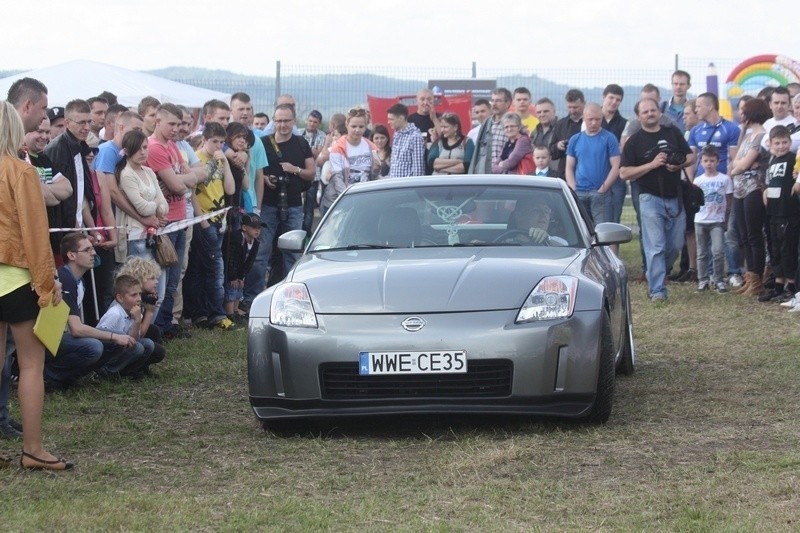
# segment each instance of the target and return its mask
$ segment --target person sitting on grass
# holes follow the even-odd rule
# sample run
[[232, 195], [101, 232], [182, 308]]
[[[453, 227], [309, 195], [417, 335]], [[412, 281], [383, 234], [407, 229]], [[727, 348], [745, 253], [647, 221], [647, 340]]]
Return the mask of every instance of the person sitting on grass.
[[[161, 268], [155, 260], [141, 257], [129, 256], [116, 272], [116, 276], [128, 275], [134, 278], [141, 284], [142, 290], [143, 316], [140, 328], [140, 337], [150, 339], [154, 344], [154, 350], [150, 357], [155, 362], [162, 361], [166, 354], [160, 329], [152, 323], [155, 319], [158, 301], [158, 283], [161, 273]], [[152, 375], [149, 371], [145, 373]]]
[[98, 378], [103, 379], [114, 377], [128, 365], [122, 353], [136, 342], [130, 335], [101, 330], [83, 323], [81, 306], [86, 289], [83, 282], [83, 275], [93, 268], [96, 254], [94, 246], [88, 236], [79, 232], [72, 232], [63, 237], [60, 244], [61, 254], [65, 264], [58, 269], [58, 276], [63, 288], [63, 298], [70, 308], [67, 322], [67, 326], [56, 354], [48, 353], [45, 360], [44, 375], [46, 389], [50, 391], [66, 389], [75, 384], [77, 380], [93, 371], [97, 372]]
[[239, 303], [243, 298], [244, 279], [250, 270], [256, 257], [259, 246], [259, 239], [262, 229], [266, 225], [256, 213], [242, 215], [240, 231], [228, 231], [223, 238], [223, 248], [225, 260], [225, 310], [229, 319], [240, 325], [246, 317], [246, 313], [239, 311]]
[[131, 337], [134, 341], [120, 354], [120, 358], [124, 358], [127, 362], [120, 370], [120, 375], [140, 379], [149, 373], [149, 365], [159, 362], [163, 359], [163, 352], [153, 357], [155, 344], [151, 340], [141, 336], [141, 329], [144, 313], [142, 307], [142, 285], [136, 278], [126, 275], [118, 275], [115, 280], [113, 289], [115, 300], [98, 323], [98, 328], [112, 333]]

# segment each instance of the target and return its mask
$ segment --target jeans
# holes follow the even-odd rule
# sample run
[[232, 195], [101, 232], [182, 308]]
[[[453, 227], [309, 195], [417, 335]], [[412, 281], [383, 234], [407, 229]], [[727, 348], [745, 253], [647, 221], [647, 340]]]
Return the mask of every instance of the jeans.
[[735, 210], [736, 200], [734, 198], [728, 221], [728, 228], [724, 235], [725, 241], [725, 259], [727, 267], [727, 271], [728, 275], [743, 275], [741, 251], [742, 240], [737, 221], [737, 216]]
[[649, 294], [651, 298], [655, 296], [667, 297], [667, 290], [664, 282], [667, 266], [674, 263], [684, 243], [685, 221], [685, 213], [678, 198], [664, 198], [646, 193], [640, 193], [639, 200], [643, 244], [647, 263], [646, 276], [649, 288]]
[[[269, 260], [273, 247], [273, 242], [276, 236], [280, 222], [278, 208], [264, 205], [261, 210], [261, 218], [267, 226], [263, 228], [259, 240], [259, 247], [257, 255], [252, 267], [245, 280], [244, 301], [249, 303], [266, 288]], [[283, 224], [287, 231], [302, 229], [303, 217], [303, 206], [288, 207], [288, 218]], [[287, 274], [299, 256], [294, 253], [283, 253], [284, 269]]]
[[171, 267], [164, 269], [166, 272], [165, 295], [155, 321], [155, 325], [165, 332], [170, 330], [172, 326], [172, 321], [174, 298], [180, 279], [183, 258], [186, 245], [186, 233], [184, 229], [164, 234], [170, 238], [175, 248], [178, 262]]
[[183, 290], [185, 311], [184, 315], [189, 318], [196, 319], [203, 317], [208, 319], [212, 323], [220, 320], [226, 316], [224, 310], [224, 266], [222, 254], [222, 236], [220, 232], [220, 226], [212, 223], [206, 229], [199, 223], [193, 230], [193, 236], [189, 256], [189, 263], [184, 280]]
[[317, 203], [316, 199], [320, 181], [314, 180], [305, 194], [303, 210], [303, 221], [302, 228], [310, 235], [312, 231], [315, 209], [317, 207]]
[[610, 220], [610, 214], [612, 207], [612, 193], [609, 191], [602, 193], [595, 190], [588, 191], [576, 191], [576, 195], [592, 218], [593, 223], [596, 225]]
[[[711, 282], [715, 284], [721, 281], [725, 274], [724, 264], [725, 246], [724, 232], [722, 223], [714, 223], [710, 224], [700, 223], [695, 223], [695, 231], [697, 247], [697, 264], [698, 280], [702, 281], [710, 278]], [[713, 270], [711, 276], [709, 276], [709, 250], [713, 259]]]
[[609, 191], [611, 195], [610, 210], [610, 214], [607, 221], [619, 223], [620, 221], [627, 189], [626, 182], [623, 180], [618, 178], [614, 183]]
[[100, 363], [100, 367], [97, 371], [98, 374], [105, 377], [128, 374], [133, 374], [144, 367], [153, 351], [155, 346], [152, 340], [145, 338], [141, 338], [131, 347], [127, 349], [115, 344], [106, 348]]
[[75, 338], [68, 332], [64, 332], [56, 358], [46, 352], [44, 372], [44, 377], [48, 382], [68, 385], [99, 367], [102, 362], [104, 346], [100, 340], [92, 338]]
[[770, 216], [771, 247], [770, 256], [770, 263], [776, 278], [783, 278], [787, 281], [794, 282], [797, 274], [798, 258], [798, 240], [800, 236], [800, 220], [793, 217], [784, 217]]
[[747, 264], [747, 270], [760, 276], [764, 273], [766, 258], [766, 250], [763, 230], [765, 217], [765, 209], [762, 198], [761, 190], [754, 190], [743, 199], [734, 199], [733, 204], [734, 217], [738, 230], [738, 234], [744, 241], [745, 260]]
[[640, 231], [640, 240], [639, 238], [640, 251], [642, 262], [642, 274], [646, 273], [647, 261], [644, 249], [644, 244], [643, 233], [639, 201], [640, 191], [639, 185], [634, 180], [631, 184], [631, 191], [632, 203], [636, 216], [636, 221]]

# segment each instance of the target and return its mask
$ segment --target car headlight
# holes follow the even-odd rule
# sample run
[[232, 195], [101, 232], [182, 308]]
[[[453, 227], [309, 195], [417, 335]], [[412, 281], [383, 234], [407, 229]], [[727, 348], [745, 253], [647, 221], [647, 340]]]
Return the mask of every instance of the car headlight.
[[570, 276], [550, 276], [542, 279], [531, 292], [518, 313], [516, 323], [538, 320], [546, 320], [570, 317], [574, 309], [578, 279]]
[[299, 283], [284, 283], [275, 288], [271, 301], [270, 322], [275, 325], [295, 327], [317, 328], [318, 326], [312, 303], [306, 285]]

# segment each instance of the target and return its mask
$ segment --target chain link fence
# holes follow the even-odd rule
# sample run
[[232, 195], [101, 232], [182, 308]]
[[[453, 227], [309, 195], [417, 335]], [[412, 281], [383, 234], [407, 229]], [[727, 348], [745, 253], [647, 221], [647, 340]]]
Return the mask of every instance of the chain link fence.
[[[475, 63], [441, 68], [402, 66], [391, 66], [367, 68], [336, 65], [286, 65], [278, 61], [272, 74], [260, 77], [252, 76], [236, 76], [229, 79], [174, 79], [180, 82], [228, 93], [243, 91], [251, 96], [255, 112], [264, 112], [270, 114], [276, 97], [285, 93], [291, 94], [298, 102], [298, 119], [300, 124], [312, 109], [320, 110], [326, 120], [332, 113], [343, 112], [354, 106], [366, 106], [368, 95], [383, 97], [414, 95], [421, 87], [428, 87], [429, 80], [456, 79], [483, 79], [496, 80], [496, 86], [512, 90], [517, 87], [526, 87], [531, 91], [534, 101], [545, 96], [555, 102], [558, 115], [564, 114], [564, 94], [571, 88], [579, 88], [584, 92], [587, 102], [601, 102], [603, 88], [611, 82], [622, 86], [626, 95], [620, 108], [621, 115], [630, 118], [641, 87], [650, 82], [660, 87], [663, 99], [671, 97], [670, 80], [673, 71], [679, 69], [689, 72], [692, 78], [691, 98], [717, 85], [721, 99], [725, 97], [725, 80], [742, 59], [718, 58], [684, 58], [676, 56], [648, 69], [615, 69], [599, 68], [565, 69], [539, 69], [534, 67], [496, 68], [479, 66]], [[635, 226], [635, 218], [628, 200], [623, 215], [623, 223]], [[380, 117], [374, 117], [374, 122], [380, 122]]]

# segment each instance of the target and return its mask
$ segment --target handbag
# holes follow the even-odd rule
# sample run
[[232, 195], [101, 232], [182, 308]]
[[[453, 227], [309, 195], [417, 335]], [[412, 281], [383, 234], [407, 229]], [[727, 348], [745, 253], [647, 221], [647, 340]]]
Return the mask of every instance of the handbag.
[[517, 166], [515, 170], [516, 174], [521, 175], [532, 175], [535, 170], [535, 165], [532, 153], [527, 153], [520, 161]]
[[157, 235], [155, 238], [156, 242], [155, 251], [155, 258], [157, 263], [164, 268], [172, 267], [178, 263], [178, 257], [174, 246], [171, 240], [166, 235]]

